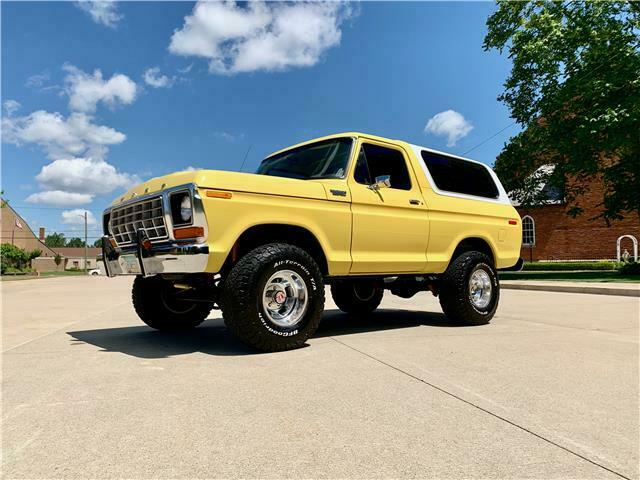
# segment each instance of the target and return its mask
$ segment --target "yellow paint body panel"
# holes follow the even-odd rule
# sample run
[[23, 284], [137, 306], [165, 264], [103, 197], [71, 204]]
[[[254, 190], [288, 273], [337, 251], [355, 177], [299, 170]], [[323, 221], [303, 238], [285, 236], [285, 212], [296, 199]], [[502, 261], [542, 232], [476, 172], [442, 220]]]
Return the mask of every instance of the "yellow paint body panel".
[[[215, 273], [219, 271], [238, 238], [250, 227], [266, 224], [282, 224], [305, 228], [316, 237], [326, 256], [329, 276], [412, 273], [440, 273], [445, 270], [457, 245], [466, 238], [481, 238], [491, 247], [498, 269], [514, 265], [519, 258], [521, 239], [520, 217], [511, 205], [439, 194], [431, 186], [415, 154], [408, 143], [357, 133], [344, 133], [305, 142], [294, 147], [330, 138], [353, 137], [356, 142], [345, 179], [302, 180], [244, 173], [210, 170], [180, 172], [150, 180], [130, 190], [113, 202], [113, 206], [136, 197], [191, 183], [197, 185], [203, 204], [207, 222], [210, 255], [206, 271]], [[412, 186], [410, 190], [386, 188], [376, 192], [354, 181], [353, 172], [358, 151], [364, 141], [400, 150], [407, 161]], [[231, 198], [208, 197], [206, 190], [233, 192]], [[509, 225], [509, 219], [517, 219], [517, 225]]]

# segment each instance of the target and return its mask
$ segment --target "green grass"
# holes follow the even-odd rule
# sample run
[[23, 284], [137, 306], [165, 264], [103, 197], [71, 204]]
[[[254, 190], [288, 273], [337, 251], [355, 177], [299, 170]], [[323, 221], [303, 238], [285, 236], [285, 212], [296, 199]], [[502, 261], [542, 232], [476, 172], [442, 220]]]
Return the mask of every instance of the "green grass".
[[520, 272], [500, 272], [499, 277], [503, 280], [527, 280], [550, 281], [566, 281], [589, 282], [611, 282], [640, 283], [640, 275], [627, 275], [621, 274], [616, 271], [579, 271], [575, 272], [567, 271], [522, 271]]
[[39, 275], [43, 277], [60, 276], [64, 276], [85, 275], [85, 271], [52, 271], [50, 272], [43, 272]]
[[58, 272], [42, 272], [39, 276], [34, 273], [21, 274], [13, 275], [12, 274], [6, 275], [2, 275], [0, 278], [3, 281], [14, 281], [34, 279], [43, 278], [59, 277], [74, 276], [85, 275], [84, 271], [62, 271]]
[[581, 261], [577, 262], [524, 262], [523, 271], [566, 271], [599, 270], [614, 270], [617, 264], [616, 262], [606, 261], [602, 261], [588, 262]]

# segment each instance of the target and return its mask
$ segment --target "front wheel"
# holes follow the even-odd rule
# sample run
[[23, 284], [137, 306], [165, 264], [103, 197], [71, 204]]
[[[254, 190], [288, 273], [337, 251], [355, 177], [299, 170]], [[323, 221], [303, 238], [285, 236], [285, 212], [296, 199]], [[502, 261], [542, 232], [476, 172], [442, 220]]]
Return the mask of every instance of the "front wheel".
[[142, 321], [152, 328], [163, 331], [177, 331], [191, 329], [202, 323], [208, 316], [213, 306], [213, 303], [180, 300], [180, 291], [174, 287], [174, 283], [159, 276], [147, 277], [137, 276], [133, 282], [132, 297], [134, 309]]
[[316, 330], [319, 324], [324, 306], [324, 287], [319, 267], [309, 254], [296, 246], [280, 243], [273, 243], [258, 247], [247, 254], [235, 264], [224, 281], [220, 304], [225, 322], [231, 331], [245, 343], [259, 350], [270, 352], [288, 350], [301, 347]]
[[439, 297], [441, 306], [446, 316], [452, 321], [466, 325], [481, 325], [489, 323], [496, 311], [498, 305], [500, 290], [497, 273], [490, 258], [486, 254], [475, 251], [471, 251], [463, 253], [453, 260], [443, 275], [441, 281]]

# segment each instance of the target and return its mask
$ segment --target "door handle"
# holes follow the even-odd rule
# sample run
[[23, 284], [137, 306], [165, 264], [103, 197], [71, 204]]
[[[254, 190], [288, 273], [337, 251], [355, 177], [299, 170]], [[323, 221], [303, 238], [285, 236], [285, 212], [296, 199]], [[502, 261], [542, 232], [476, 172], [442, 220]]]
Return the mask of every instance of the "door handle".
[[410, 199], [409, 202], [412, 205], [420, 205], [423, 203], [420, 200], [416, 199]]

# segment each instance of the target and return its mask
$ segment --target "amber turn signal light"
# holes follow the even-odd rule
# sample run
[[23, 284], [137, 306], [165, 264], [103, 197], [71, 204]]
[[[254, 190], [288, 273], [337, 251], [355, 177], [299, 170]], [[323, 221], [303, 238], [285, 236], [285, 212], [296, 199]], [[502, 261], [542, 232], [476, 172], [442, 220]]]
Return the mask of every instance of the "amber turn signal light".
[[204, 227], [186, 227], [184, 228], [178, 228], [173, 230], [175, 240], [176, 239], [184, 239], [200, 237], [204, 236]]
[[217, 198], [228, 199], [232, 198], [232, 192], [222, 191], [209, 190], [206, 192], [206, 196], [209, 197]]

